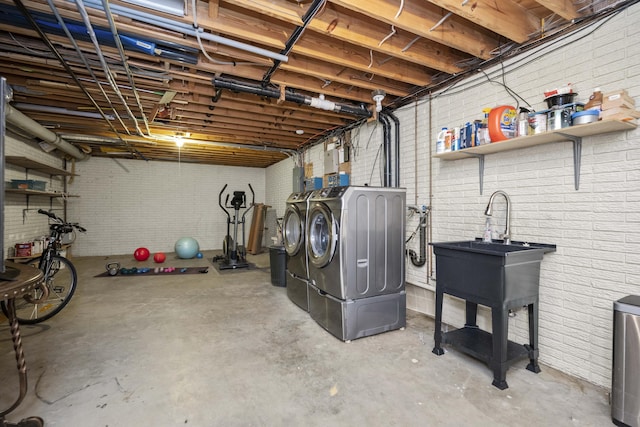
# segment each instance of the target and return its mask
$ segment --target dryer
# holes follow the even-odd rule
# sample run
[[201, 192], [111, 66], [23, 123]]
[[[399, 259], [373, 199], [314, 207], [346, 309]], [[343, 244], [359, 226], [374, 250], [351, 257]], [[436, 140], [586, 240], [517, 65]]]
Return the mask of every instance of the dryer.
[[311, 193], [312, 192], [295, 192], [291, 194], [287, 200], [285, 212], [282, 225], [283, 233], [284, 245], [287, 256], [287, 271], [290, 277], [287, 281], [287, 294], [290, 300], [306, 311], [308, 311], [308, 288], [307, 290], [308, 271], [305, 232], [306, 228], [307, 200]]
[[309, 313], [317, 322], [335, 336], [345, 341], [404, 327], [406, 322], [405, 267], [404, 263], [405, 241], [405, 189], [393, 188], [348, 186], [344, 187], [331, 187], [314, 191], [308, 199], [306, 243], [309, 269]]

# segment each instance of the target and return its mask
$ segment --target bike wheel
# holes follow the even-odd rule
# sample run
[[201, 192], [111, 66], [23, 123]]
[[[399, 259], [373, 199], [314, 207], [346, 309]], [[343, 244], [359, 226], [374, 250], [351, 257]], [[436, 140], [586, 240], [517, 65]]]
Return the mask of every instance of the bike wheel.
[[[77, 273], [72, 263], [67, 259], [61, 256], [53, 255], [48, 269], [44, 273], [44, 277], [42, 285], [35, 288], [34, 290], [15, 301], [16, 309], [16, 315], [20, 323], [25, 324], [34, 324], [46, 321], [58, 313], [68, 304], [74, 293], [77, 285]], [[2, 301], [2, 308], [3, 312], [7, 313], [5, 303]], [[45, 285], [49, 295], [45, 295]]]

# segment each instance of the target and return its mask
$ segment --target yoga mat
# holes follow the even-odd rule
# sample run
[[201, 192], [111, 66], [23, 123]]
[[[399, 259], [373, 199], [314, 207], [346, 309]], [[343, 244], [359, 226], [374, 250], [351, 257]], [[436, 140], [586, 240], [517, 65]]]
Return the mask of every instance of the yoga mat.
[[175, 270], [170, 272], [161, 272], [155, 273], [155, 267], [142, 267], [145, 268], [149, 268], [149, 271], [141, 273], [135, 272], [137, 273], [123, 274], [119, 273], [114, 276], [109, 275], [107, 271], [105, 271], [93, 277], [128, 277], [153, 276], [160, 276], [158, 277], [173, 275], [198, 274], [208, 273], [209, 266], [201, 266], [199, 267], [175, 267]]

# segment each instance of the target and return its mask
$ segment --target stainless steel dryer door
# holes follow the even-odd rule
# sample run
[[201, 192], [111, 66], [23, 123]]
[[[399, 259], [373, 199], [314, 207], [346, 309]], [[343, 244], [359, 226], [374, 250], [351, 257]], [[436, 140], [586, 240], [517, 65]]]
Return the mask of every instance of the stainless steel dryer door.
[[307, 251], [310, 262], [317, 268], [322, 268], [329, 264], [333, 258], [339, 236], [337, 223], [330, 210], [327, 206], [322, 203], [316, 203], [311, 206], [307, 216]]
[[289, 256], [295, 256], [301, 249], [305, 251], [304, 244], [304, 221], [299, 209], [293, 205], [289, 205], [286, 210], [283, 221], [283, 235], [285, 250]]

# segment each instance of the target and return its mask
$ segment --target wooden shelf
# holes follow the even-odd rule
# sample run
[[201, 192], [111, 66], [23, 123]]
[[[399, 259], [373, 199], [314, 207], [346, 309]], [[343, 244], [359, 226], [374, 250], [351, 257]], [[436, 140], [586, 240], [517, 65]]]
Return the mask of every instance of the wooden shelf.
[[527, 148], [550, 143], [569, 141], [573, 142], [575, 190], [579, 189], [582, 137], [632, 130], [637, 128], [637, 124], [627, 121], [605, 120], [592, 123], [574, 126], [530, 136], [524, 136], [456, 151], [433, 154], [433, 157], [445, 160], [456, 160], [470, 158], [479, 158], [479, 173], [480, 195], [483, 190], [484, 156], [488, 154]]
[[6, 163], [7, 163], [45, 174], [53, 175], [66, 176], [78, 176], [73, 173], [60, 168], [53, 167], [24, 157], [16, 156], [6, 156], [5, 159]]
[[618, 121], [606, 120], [587, 124], [574, 126], [530, 136], [524, 136], [456, 151], [434, 154], [433, 157], [445, 160], [456, 160], [465, 158], [476, 157], [479, 155], [489, 154], [531, 147], [550, 143], [570, 140], [582, 137], [636, 129], [637, 125], [626, 121]]
[[[5, 258], [8, 260], [17, 262], [34, 260], [41, 257], [42, 253], [36, 253], [38, 254], [33, 254], [29, 256], [11, 256]], [[61, 251], [66, 250], [71, 247], [71, 244], [63, 244], [65, 245], [61, 245], [60, 249]]]
[[66, 197], [80, 197], [77, 195], [73, 195], [62, 193], [43, 191], [27, 189], [22, 189], [6, 188], [5, 191], [7, 193], [12, 193], [28, 195], [42, 196], [55, 198]]

